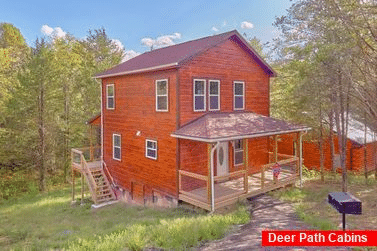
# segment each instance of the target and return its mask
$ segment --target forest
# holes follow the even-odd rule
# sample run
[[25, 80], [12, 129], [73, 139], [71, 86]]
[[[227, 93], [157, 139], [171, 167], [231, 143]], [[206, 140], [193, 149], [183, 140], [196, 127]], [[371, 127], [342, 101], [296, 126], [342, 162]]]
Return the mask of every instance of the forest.
[[[9, 179], [2, 179], [0, 185], [0, 199], [5, 199], [14, 195], [20, 189], [25, 192], [31, 189], [46, 190], [46, 186], [59, 176], [65, 182], [69, 173], [71, 148], [88, 145], [87, 127], [84, 122], [100, 111], [100, 83], [93, 78], [94, 75], [121, 62], [124, 57], [124, 51], [116, 45], [112, 39], [108, 37], [104, 28], [89, 30], [85, 38], [77, 38], [69, 34], [63, 37], [38, 38], [31, 46], [27, 44], [19, 29], [10, 23], [0, 23], [0, 168], [1, 176]], [[311, 136], [318, 139], [320, 149], [325, 139], [336, 132], [338, 138], [342, 167], [345, 171], [347, 127], [350, 116], [362, 122], [377, 132], [377, 5], [375, 0], [296, 0], [283, 16], [277, 17], [273, 25], [278, 32], [276, 38], [271, 42], [263, 44], [257, 39], [250, 40], [251, 45], [261, 52], [279, 75], [271, 82], [271, 116], [305, 124], [313, 128]], [[36, 187], [29, 187], [25, 177], [35, 181]], [[342, 178], [346, 181], [346, 171]], [[13, 184], [17, 189], [12, 190]]]
[[7, 198], [21, 188], [26, 191], [30, 190], [25, 179], [37, 181], [39, 191], [44, 191], [50, 178], [59, 177], [64, 181], [67, 176], [70, 165], [70, 148], [88, 144], [87, 126], [85, 122], [100, 111], [100, 83], [93, 78], [95, 74], [120, 63], [124, 55], [124, 51], [120, 48], [108, 37], [104, 28], [89, 30], [85, 39], [79, 39], [69, 35], [62, 37], [53, 36], [46, 38], [38, 38], [32, 47], [27, 45], [24, 38], [18, 28], [8, 23], [0, 23], [0, 141], [0, 169], [3, 177], [8, 177], [8, 181], [2, 178], [0, 198]]

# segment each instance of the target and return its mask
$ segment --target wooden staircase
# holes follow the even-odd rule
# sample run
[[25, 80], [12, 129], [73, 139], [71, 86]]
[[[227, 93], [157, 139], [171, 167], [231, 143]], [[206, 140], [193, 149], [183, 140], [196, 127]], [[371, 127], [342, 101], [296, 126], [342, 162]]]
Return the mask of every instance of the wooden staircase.
[[78, 149], [72, 149], [72, 170], [78, 170], [85, 178], [89, 188], [91, 195], [93, 201], [96, 205], [116, 200], [115, 194], [107, 177], [104, 172], [103, 165], [102, 167], [101, 161], [97, 161], [87, 162], [85, 158], [82, 150]]

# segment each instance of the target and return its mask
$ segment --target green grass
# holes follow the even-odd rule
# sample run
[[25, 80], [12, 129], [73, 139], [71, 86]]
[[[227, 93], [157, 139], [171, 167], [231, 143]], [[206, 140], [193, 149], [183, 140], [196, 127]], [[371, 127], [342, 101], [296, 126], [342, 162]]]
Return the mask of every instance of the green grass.
[[[297, 214], [305, 223], [315, 228], [323, 230], [339, 230], [341, 216], [335, 209], [331, 207], [327, 201], [328, 193], [342, 190], [342, 175], [333, 173], [326, 173], [324, 182], [320, 182], [320, 176], [312, 172], [305, 182], [302, 189], [295, 187], [277, 190], [269, 194], [282, 200], [291, 202], [294, 207]], [[363, 175], [348, 173], [348, 191], [363, 201], [363, 214], [360, 216], [349, 216], [347, 221], [350, 225], [350, 229], [360, 229], [371, 228], [377, 220], [376, 211], [375, 207], [377, 200], [374, 195], [377, 190], [377, 183], [374, 177], [370, 177], [366, 180]]]
[[[49, 250], [53, 249], [66, 250], [122, 250], [126, 249], [141, 250], [146, 247], [156, 247], [166, 249], [184, 250], [198, 245], [202, 242], [222, 237], [233, 224], [241, 224], [249, 221], [249, 212], [241, 206], [234, 212], [222, 215], [208, 215], [202, 211], [189, 209], [181, 207], [170, 209], [156, 209], [133, 206], [127, 206], [123, 203], [119, 203], [96, 210], [91, 209], [91, 204], [89, 200], [82, 206], [71, 206], [71, 193], [69, 185], [63, 185], [42, 194], [25, 195], [16, 199], [0, 201], [0, 250]], [[81, 187], [77, 186], [78, 195]]]

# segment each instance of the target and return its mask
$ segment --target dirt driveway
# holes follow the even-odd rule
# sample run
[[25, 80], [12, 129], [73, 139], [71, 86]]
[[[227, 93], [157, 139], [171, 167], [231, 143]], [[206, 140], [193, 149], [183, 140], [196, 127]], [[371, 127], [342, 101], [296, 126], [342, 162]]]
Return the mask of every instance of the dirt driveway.
[[252, 215], [252, 219], [249, 223], [239, 227], [235, 231], [228, 235], [223, 239], [208, 243], [198, 249], [199, 251], [220, 250], [298, 250], [351, 250], [353, 249], [342, 247], [261, 247], [261, 231], [265, 229], [290, 230], [310, 229], [311, 228], [298, 219], [291, 204], [287, 202], [283, 202], [268, 195], [263, 195], [258, 197], [253, 198], [250, 203], [250, 210]]

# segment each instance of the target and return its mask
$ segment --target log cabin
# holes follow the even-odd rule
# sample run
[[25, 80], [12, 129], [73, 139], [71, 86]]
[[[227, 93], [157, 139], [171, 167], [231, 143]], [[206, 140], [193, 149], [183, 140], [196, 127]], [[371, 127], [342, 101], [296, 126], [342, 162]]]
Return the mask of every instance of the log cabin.
[[[93, 152], [85, 157], [84, 149], [72, 149], [73, 169], [81, 171], [87, 179], [92, 192], [104, 187], [94, 198], [95, 202], [99, 203], [119, 197], [141, 204], [171, 205], [176, 206], [180, 200], [211, 211], [232, 204], [241, 199], [254, 196], [296, 182], [300, 175], [302, 160], [302, 150], [295, 155], [279, 154], [277, 144], [277, 135], [290, 134], [300, 143], [303, 134], [311, 128], [269, 117], [270, 103], [270, 78], [277, 74], [236, 30], [235, 30], [150, 51], [129, 60], [95, 76], [101, 82], [102, 96], [101, 116], [91, 120], [101, 124], [101, 154], [94, 159]], [[273, 145], [273, 152], [268, 152], [269, 144]], [[115, 194], [110, 187], [120, 188]], [[95, 176], [90, 178], [92, 170], [96, 170]], [[96, 183], [97, 178], [101, 178], [101, 184]]]
[[[376, 134], [372, 129], [361, 122], [351, 117], [350, 116], [348, 123], [348, 128], [346, 144], [346, 169], [355, 173], [363, 173], [366, 177], [369, 175], [374, 173], [377, 178], [377, 139]], [[319, 141], [317, 137], [303, 138], [303, 164], [309, 169], [320, 170], [320, 157], [321, 153], [319, 145]], [[334, 132], [333, 137], [334, 157], [331, 153], [331, 141], [330, 137], [326, 136], [323, 143], [324, 171], [335, 171], [340, 172], [340, 154], [338, 141], [339, 139], [335, 130]], [[294, 155], [295, 151], [295, 139], [290, 135], [282, 135], [278, 141], [278, 145], [280, 153], [291, 155]]]

